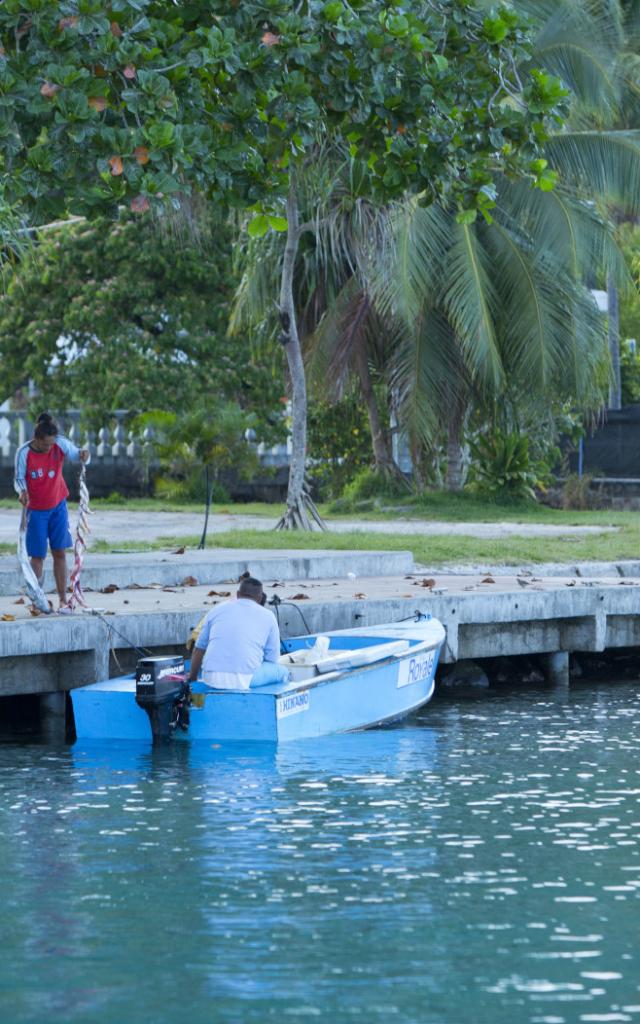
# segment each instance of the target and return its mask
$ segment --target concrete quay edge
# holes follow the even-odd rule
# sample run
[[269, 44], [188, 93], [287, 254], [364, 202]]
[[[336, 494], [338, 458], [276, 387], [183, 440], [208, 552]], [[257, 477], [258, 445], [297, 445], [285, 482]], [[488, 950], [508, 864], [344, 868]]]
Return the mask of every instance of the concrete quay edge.
[[[602, 651], [608, 648], [640, 646], [640, 596], [635, 585], [621, 587], [614, 580], [585, 586], [539, 590], [521, 589], [514, 580], [514, 589], [497, 592], [428, 594], [355, 600], [307, 600], [302, 607], [289, 602], [278, 609], [282, 637], [318, 632], [399, 621], [420, 610], [442, 620], [448, 634], [441, 661], [452, 662], [461, 659], [583, 651]], [[204, 609], [196, 607], [177, 611], [131, 612], [101, 616], [83, 613], [72, 617], [25, 619], [4, 623], [0, 631], [0, 696], [74, 689], [133, 667], [138, 656], [131, 644], [159, 652], [183, 652], [186, 637]]]
[[[210, 550], [188, 550], [182, 555], [169, 550], [161, 551], [102, 554], [87, 553], [82, 572], [82, 586], [88, 590], [99, 590], [112, 584], [121, 589], [134, 585], [144, 586], [154, 583], [176, 587], [187, 577], [192, 576], [202, 584], [234, 583], [246, 571], [262, 580], [280, 580], [287, 581], [346, 576], [349, 572], [359, 576], [389, 576], [410, 573], [415, 569], [411, 551], [364, 551], [300, 550], [252, 551], [232, 549]], [[24, 589], [24, 582], [16, 557], [4, 556], [0, 558], [0, 595], [19, 595]], [[49, 558], [45, 566], [44, 588], [47, 592], [53, 589], [54, 581]]]
[[555, 563], [523, 563], [519, 565], [503, 565], [462, 563], [431, 566], [421, 564], [418, 568], [421, 573], [434, 575], [439, 574], [471, 575], [488, 574], [495, 576], [516, 576], [524, 571], [538, 577], [560, 577], [597, 578], [601, 577], [640, 578], [640, 560], [620, 560], [615, 562], [601, 562], [595, 561]]

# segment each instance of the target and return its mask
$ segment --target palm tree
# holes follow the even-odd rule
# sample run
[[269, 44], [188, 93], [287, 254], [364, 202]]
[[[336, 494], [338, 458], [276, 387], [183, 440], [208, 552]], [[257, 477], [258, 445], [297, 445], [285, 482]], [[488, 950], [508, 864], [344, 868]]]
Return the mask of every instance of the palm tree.
[[[365, 211], [350, 180], [342, 196], [333, 171], [324, 231], [299, 256], [304, 268], [296, 300], [306, 311], [305, 335], [315, 343], [315, 360], [336, 387], [348, 372], [358, 372], [364, 396], [371, 395], [365, 376], [383, 352], [385, 379], [399, 398], [402, 423], [416, 446], [431, 446], [444, 429], [447, 440], [447, 482], [452, 489], [461, 486], [461, 434], [472, 400], [495, 401], [512, 389], [520, 395], [571, 394], [588, 409], [600, 403], [599, 383], [606, 354], [604, 328], [584, 284], [596, 274], [623, 281], [626, 271], [604, 212], [613, 201], [635, 211], [640, 195], [640, 142], [637, 133], [594, 127], [595, 112], [609, 123], [619, 104], [620, 84], [615, 67], [623, 36], [623, 25], [617, 0], [595, 5], [579, 0], [520, 0], [520, 5], [538, 27], [536, 63], [559, 75], [571, 93], [571, 122], [547, 142], [548, 169], [558, 174], [560, 184], [552, 191], [540, 191], [502, 177], [497, 183], [492, 223], [458, 224], [453, 211], [436, 205], [424, 210], [414, 198], [397, 210], [367, 211], [369, 242], [354, 226], [353, 210]], [[256, 266], [265, 266], [264, 251], [246, 276], [243, 299], [261, 292], [255, 281]], [[376, 443], [376, 464], [382, 467], [386, 460]], [[370, 415], [373, 437], [382, 433]]]
[[491, 400], [515, 388], [521, 396], [558, 392], [572, 395], [587, 408], [602, 403], [598, 386], [606, 353], [604, 327], [586, 291], [585, 283], [598, 274], [613, 282], [626, 280], [626, 271], [604, 211], [613, 202], [636, 214], [640, 200], [640, 136], [634, 132], [593, 127], [594, 111], [610, 122], [616, 111], [621, 88], [615, 62], [621, 41], [621, 20], [617, 2], [596, 10], [576, 0], [551, 5], [539, 0], [521, 0], [530, 17], [539, 23], [536, 61], [561, 76], [572, 95], [572, 115], [568, 126], [549, 139], [546, 156], [560, 183], [553, 191], [537, 191], [504, 178], [497, 183], [493, 223], [457, 224], [453, 212], [436, 207], [424, 211], [412, 200], [396, 222], [396, 249], [380, 276], [375, 298], [382, 311], [399, 313], [407, 326], [393, 372], [402, 397], [403, 419], [412, 433], [428, 444], [443, 427], [447, 436], [448, 484], [452, 489], [460, 486], [460, 433], [473, 396]]
[[[340, 399], [349, 378], [356, 378], [369, 418], [375, 467], [384, 474], [397, 472], [391, 454], [388, 433], [381, 419], [375, 384], [383, 379], [400, 325], [397, 319], [385, 322], [367, 294], [367, 281], [386, 244], [388, 218], [361, 194], [359, 167], [339, 150], [318, 149], [299, 185], [299, 217], [314, 223], [314, 230], [301, 238], [293, 277], [299, 332], [312, 386], [331, 399]], [[243, 272], [231, 319], [231, 334], [251, 329], [268, 344], [279, 334], [272, 297], [280, 276], [285, 247], [282, 236], [271, 234], [247, 241], [240, 256]]]

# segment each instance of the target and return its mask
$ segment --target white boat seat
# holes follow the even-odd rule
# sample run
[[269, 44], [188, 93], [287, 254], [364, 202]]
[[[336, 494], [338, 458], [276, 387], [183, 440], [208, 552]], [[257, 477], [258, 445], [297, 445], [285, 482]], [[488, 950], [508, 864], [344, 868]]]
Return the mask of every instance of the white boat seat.
[[[330, 652], [327, 657], [313, 657], [313, 648], [293, 652], [281, 656], [278, 661], [291, 669], [293, 679], [309, 678], [318, 673], [322, 674], [335, 671], [345, 670], [373, 663], [404, 652], [410, 647], [408, 640], [396, 640], [383, 644], [373, 644], [368, 646]], [[301, 675], [297, 673], [303, 668], [315, 670]]]

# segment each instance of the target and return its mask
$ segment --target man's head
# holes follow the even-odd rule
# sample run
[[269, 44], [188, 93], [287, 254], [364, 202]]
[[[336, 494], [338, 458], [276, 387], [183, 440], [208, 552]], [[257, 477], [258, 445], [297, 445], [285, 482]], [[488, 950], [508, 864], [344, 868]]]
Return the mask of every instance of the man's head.
[[237, 593], [237, 598], [243, 598], [252, 600], [261, 605], [266, 604], [266, 596], [264, 593], [261, 581], [251, 577], [246, 577], [241, 580]]
[[46, 413], [41, 413], [37, 419], [34, 431], [34, 437], [31, 445], [39, 452], [47, 453], [53, 446], [56, 442], [59, 430], [57, 424], [50, 414]]

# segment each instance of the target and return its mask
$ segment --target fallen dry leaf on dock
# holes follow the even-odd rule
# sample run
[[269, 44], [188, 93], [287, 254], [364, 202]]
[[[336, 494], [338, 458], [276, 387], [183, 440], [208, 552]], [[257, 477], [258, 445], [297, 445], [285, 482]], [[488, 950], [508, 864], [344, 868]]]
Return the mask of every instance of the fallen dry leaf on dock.
[[198, 580], [193, 576], [186, 576], [181, 582], [180, 586], [198, 586]]
[[355, 593], [354, 596], [355, 599], [366, 599], [367, 595], [363, 593]]
[[495, 583], [495, 579], [490, 576], [486, 576], [488, 577], [483, 578], [480, 582], [484, 584], [493, 584]]
[[15, 621], [16, 617], [13, 615], [7, 613], [0, 616], [0, 621]]
[[413, 585], [417, 586], [432, 589], [436, 584], [436, 580], [432, 578], [424, 578], [421, 580], [415, 580]]
[[100, 593], [109, 594], [116, 592], [120, 589], [117, 584], [111, 583], [100, 589]]
[[25, 604], [25, 600], [22, 596], [13, 603], [23, 605]]
[[207, 596], [210, 597], [216, 596], [217, 597], [229, 597], [231, 593], [230, 591], [219, 592], [214, 590], [208, 592]]
[[169, 586], [165, 586], [162, 588], [163, 592], [167, 592], [176, 593], [176, 589]]
[[186, 550], [184, 546], [181, 546], [173, 551], [172, 554], [176, 554], [181, 555], [179, 554], [184, 554]]
[[288, 598], [285, 599], [287, 600], [308, 600], [310, 599], [308, 595], [300, 593], [297, 594], [292, 596]]

